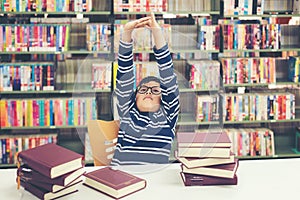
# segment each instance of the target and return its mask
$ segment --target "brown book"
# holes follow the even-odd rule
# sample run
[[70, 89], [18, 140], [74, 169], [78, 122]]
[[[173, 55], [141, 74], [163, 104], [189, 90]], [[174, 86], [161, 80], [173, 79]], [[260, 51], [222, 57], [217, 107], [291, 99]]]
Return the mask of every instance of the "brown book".
[[183, 174], [184, 173], [195, 174], [202, 175], [218, 177], [229, 178], [233, 178], [236, 173], [239, 163], [238, 159], [235, 159], [235, 162], [230, 164], [217, 165], [206, 167], [188, 168], [184, 165], [183, 164], [181, 165]]
[[238, 181], [237, 175], [235, 174], [233, 178], [226, 178], [209, 176], [201, 175], [190, 174], [181, 172], [180, 174], [182, 179], [185, 186], [204, 186], [223, 185], [237, 185]]
[[21, 176], [19, 177], [30, 181], [31, 182], [43, 184], [52, 185], [66, 186], [70, 184], [76, 180], [80, 177], [85, 173], [84, 168], [80, 168], [71, 172], [68, 173], [60, 176], [56, 178], [52, 179], [32, 169], [27, 166], [22, 166], [17, 169], [17, 176]]
[[67, 187], [66, 187], [58, 192], [53, 193], [29, 183], [30, 182], [25, 182], [21, 180], [21, 186], [26, 190], [34, 195], [40, 199], [46, 199], [44, 200], [50, 199], [54, 199], [68, 195], [74, 193], [78, 191], [78, 184], [75, 184], [71, 186]]
[[83, 156], [77, 153], [65, 148], [55, 144], [51, 143], [43, 145], [34, 148], [22, 151], [18, 155], [18, 160], [19, 164], [25, 164], [31, 168], [46, 176], [50, 178], [55, 178], [75, 170], [83, 167]]
[[197, 130], [194, 132], [178, 132], [177, 135], [177, 141], [178, 147], [231, 147], [231, 142], [229, 137], [226, 132], [213, 130], [210, 133], [210, 130]]
[[78, 178], [66, 186], [57, 185], [55, 184], [51, 184], [43, 182], [39, 182], [35, 180], [27, 179], [26, 177], [22, 177], [21, 175], [20, 180], [21, 182], [25, 182], [37, 187], [43, 190], [54, 193], [58, 192], [68, 187], [70, 187], [74, 185], [77, 185], [83, 181], [82, 179], [78, 177]]
[[88, 173], [84, 175], [86, 178], [84, 184], [84, 185], [88, 186], [114, 198], [118, 199], [138, 191], [145, 188], [146, 186], [146, 180], [120, 170], [116, 170], [111, 168], [112, 167], [105, 167]]
[[192, 158], [186, 157], [178, 157], [177, 155], [177, 151], [175, 151], [175, 158], [180, 162], [183, 164], [188, 168], [202, 167], [209, 166], [224, 164], [234, 163], [234, 155], [232, 152], [228, 158], [209, 158], [211, 157], [205, 158], [196, 158], [190, 157]]

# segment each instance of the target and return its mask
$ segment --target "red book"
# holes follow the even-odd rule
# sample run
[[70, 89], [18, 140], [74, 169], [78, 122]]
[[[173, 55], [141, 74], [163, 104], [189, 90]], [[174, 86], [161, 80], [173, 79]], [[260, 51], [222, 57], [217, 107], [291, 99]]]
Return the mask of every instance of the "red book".
[[212, 131], [214, 132], [209, 132], [209, 130], [201, 131], [203, 130], [196, 130], [196, 132], [178, 132], [177, 135], [177, 139], [178, 147], [231, 147], [231, 142], [226, 132], [218, 132]]
[[237, 185], [238, 181], [237, 175], [235, 174], [233, 178], [226, 178], [209, 176], [201, 175], [197, 175], [185, 173], [181, 172], [180, 174], [182, 179], [185, 186], [204, 186], [223, 185]]
[[42, 145], [34, 148], [22, 151], [18, 155], [18, 162], [24, 164], [28, 165], [29, 167], [50, 178], [55, 178], [75, 170], [83, 167], [83, 155], [82, 155], [60, 146], [52, 143]]
[[229, 178], [233, 178], [236, 173], [239, 163], [238, 159], [235, 159], [235, 163], [219, 165], [217, 165], [206, 167], [188, 168], [184, 165], [183, 164], [181, 165], [182, 169], [182, 172], [191, 174], [195, 174], [202, 175], [218, 177]]
[[118, 199], [138, 191], [145, 188], [146, 186], [146, 180], [143, 179], [120, 170], [115, 170], [110, 167], [106, 167], [91, 172], [84, 175], [86, 178], [84, 184], [85, 185], [97, 190], [110, 196], [114, 198]]
[[64, 188], [64, 189], [54, 193], [41, 188], [27, 182], [21, 181], [21, 186], [26, 190], [34, 195], [40, 199], [55, 199], [64, 196], [74, 193], [78, 191], [77, 186], [78, 188], [78, 184], [75, 184], [71, 186]]
[[82, 182], [82, 179], [80, 178], [78, 178], [68, 185], [67, 186], [63, 186], [54, 184], [51, 184], [43, 182], [38, 182], [34, 180], [27, 179], [26, 177], [21, 177], [20, 180], [21, 182], [25, 182], [37, 187], [43, 190], [45, 190], [49, 192], [56, 193], [61, 191], [62, 190], [66, 189], [68, 187], [72, 187], [73, 185], [77, 185]]
[[188, 168], [202, 167], [209, 166], [224, 164], [234, 163], [234, 154], [232, 153], [231, 152], [230, 157], [226, 158], [200, 158], [178, 157], [177, 152], [176, 150], [175, 152], [175, 158], [180, 162], [186, 166]]
[[76, 180], [85, 173], [84, 168], [80, 168], [76, 170], [65, 174], [53, 179], [51, 179], [47, 176], [45, 176], [40, 173], [39, 172], [32, 169], [27, 166], [22, 166], [17, 169], [17, 175], [21, 177], [22, 178], [24, 178], [33, 182], [44, 183], [49, 184], [62, 186], [66, 186], [70, 184]]

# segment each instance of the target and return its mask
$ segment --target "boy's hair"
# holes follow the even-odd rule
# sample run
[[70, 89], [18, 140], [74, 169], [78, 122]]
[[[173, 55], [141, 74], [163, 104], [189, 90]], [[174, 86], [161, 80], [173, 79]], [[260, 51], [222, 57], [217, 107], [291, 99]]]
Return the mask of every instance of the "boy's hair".
[[137, 87], [138, 88], [144, 84], [149, 82], [154, 81], [160, 84], [160, 79], [158, 77], [152, 76], [148, 76], [142, 79]]

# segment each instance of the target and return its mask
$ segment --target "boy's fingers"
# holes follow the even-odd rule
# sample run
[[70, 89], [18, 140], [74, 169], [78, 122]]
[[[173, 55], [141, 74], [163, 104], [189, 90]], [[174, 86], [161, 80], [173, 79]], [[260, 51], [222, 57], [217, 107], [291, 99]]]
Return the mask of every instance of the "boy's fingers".
[[150, 16], [152, 20], [155, 20], [155, 15], [152, 11]]
[[143, 27], [149, 25], [149, 20], [145, 21], [139, 23], [135, 25], [135, 28]]

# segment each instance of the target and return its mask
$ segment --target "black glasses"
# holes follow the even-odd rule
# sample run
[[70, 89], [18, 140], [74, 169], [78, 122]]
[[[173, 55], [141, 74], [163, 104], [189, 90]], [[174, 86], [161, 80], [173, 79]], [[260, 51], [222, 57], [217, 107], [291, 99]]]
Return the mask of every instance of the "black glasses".
[[153, 95], [157, 95], [161, 94], [161, 88], [158, 86], [148, 87], [143, 85], [139, 87], [137, 91], [138, 93], [143, 94], [145, 94], [150, 88], [150, 90]]

